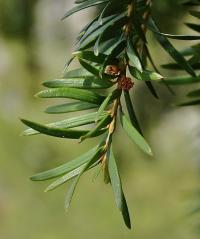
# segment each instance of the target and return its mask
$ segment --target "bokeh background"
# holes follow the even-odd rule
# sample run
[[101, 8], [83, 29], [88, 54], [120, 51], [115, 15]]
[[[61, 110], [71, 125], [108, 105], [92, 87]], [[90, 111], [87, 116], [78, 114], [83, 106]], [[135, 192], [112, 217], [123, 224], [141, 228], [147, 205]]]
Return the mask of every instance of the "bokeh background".
[[[177, 109], [170, 105], [176, 99], [166, 91], [165, 87], [159, 84], [155, 85], [160, 97], [159, 101], [155, 100], [144, 86], [139, 84], [134, 90], [133, 98], [138, 116], [142, 124], [145, 134], [152, 146], [156, 159], [147, 158], [124, 134], [120, 129], [116, 135], [115, 148], [130, 212], [134, 226], [134, 230], [129, 231], [124, 226], [120, 215], [114, 204], [113, 194], [110, 187], [104, 184], [101, 175], [94, 177], [95, 171], [83, 177], [75, 194], [70, 211], [66, 214], [64, 210], [64, 198], [67, 188], [67, 184], [52, 193], [42, 193], [48, 183], [33, 183], [28, 178], [33, 174], [50, 168], [72, 159], [88, 149], [94, 142], [88, 142], [77, 146], [77, 142], [43, 136], [38, 136], [25, 138], [20, 136], [21, 131], [25, 128], [20, 122], [19, 117], [26, 118], [40, 122], [48, 122], [68, 117], [68, 115], [53, 116], [42, 113], [45, 107], [52, 104], [53, 100], [40, 100], [33, 97], [35, 93], [42, 89], [41, 82], [61, 76], [65, 64], [74, 48], [74, 42], [76, 35], [81, 28], [95, 13], [95, 9], [75, 15], [64, 21], [60, 21], [60, 17], [72, 6], [72, 1], [60, 0], [0, 0], [0, 170], [0, 239], [63, 239], [69, 238], [80, 239], [84, 238], [125, 239], [135, 238], [140, 239], [192, 239], [199, 238], [198, 231], [199, 215], [189, 215], [197, 201], [195, 192], [199, 187], [200, 146], [200, 112], [199, 107], [181, 108]], [[189, 20], [196, 21], [188, 16], [186, 9], [178, 7], [178, 1], [170, 0], [156, 0], [154, 8], [154, 14], [162, 30], [166, 32], [181, 33], [190, 31], [183, 24]], [[153, 50], [154, 57], [157, 63], [167, 63], [170, 59], [150, 36], [150, 44]], [[173, 88], [179, 97], [183, 97], [188, 87]], [[179, 50], [190, 43], [173, 41]], [[163, 71], [164, 75], [171, 73]]]

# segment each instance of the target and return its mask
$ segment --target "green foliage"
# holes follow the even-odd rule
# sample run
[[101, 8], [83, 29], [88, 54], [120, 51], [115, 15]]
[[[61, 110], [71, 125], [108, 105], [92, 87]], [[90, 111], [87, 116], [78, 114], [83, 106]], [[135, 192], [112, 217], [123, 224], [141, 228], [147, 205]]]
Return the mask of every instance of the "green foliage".
[[3, 1], [5, 0], [0, 0], [0, 31], [3, 35], [8, 36], [13, 36], [18, 37], [24, 39], [30, 38], [32, 33], [33, 22], [34, 18], [34, 11], [37, 0], [28, 0], [30, 1], [22, 0], [9, 0]]
[[[95, 112], [85, 113], [75, 117], [45, 125], [22, 119], [22, 122], [32, 129], [25, 130], [24, 135], [30, 135], [43, 134], [51, 136], [72, 139], [77, 139], [81, 142], [87, 139], [101, 136], [99, 145], [76, 159], [61, 166], [36, 175], [30, 178], [35, 181], [40, 181], [57, 178], [45, 191], [50, 191], [72, 179], [66, 198], [65, 205], [68, 210], [76, 187], [81, 176], [87, 171], [100, 165], [104, 173], [104, 181], [112, 185], [116, 203], [128, 228], [131, 228], [131, 224], [128, 209], [114, 155], [113, 137], [118, 125], [117, 120], [119, 114], [121, 126], [133, 142], [148, 155], [153, 156], [151, 148], [144, 137], [141, 127], [134, 110], [134, 106], [131, 100], [130, 93], [134, 87], [139, 81], [144, 82], [154, 97], [158, 99], [158, 95], [154, 88], [153, 82], [164, 83], [170, 91], [169, 84], [185, 84], [199, 81], [198, 71], [200, 62], [199, 48], [198, 44], [182, 52], [178, 51], [172, 44], [169, 39], [196, 41], [200, 39], [200, 35], [174, 35], [161, 32], [151, 13], [152, 2], [143, 0], [125, 0], [121, 1], [115, 0], [76, 0], [76, 6], [64, 15], [63, 19], [81, 10], [97, 5], [103, 6], [102, 10], [97, 17], [83, 28], [80, 32], [77, 39], [77, 48], [65, 69], [62, 79], [56, 79], [42, 84], [49, 89], [39, 92], [36, 96], [42, 98], [61, 98], [75, 100], [61, 105], [52, 106], [46, 109], [46, 113], [55, 114], [73, 112], [98, 108]], [[162, 76], [152, 59], [148, 44], [147, 31], [152, 32], [157, 41], [175, 62], [162, 66], [169, 69], [182, 69], [189, 75], [170, 78]], [[80, 68], [69, 70], [71, 63], [76, 59], [80, 64]], [[187, 6], [200, 5], [199, 1], [187, 1], [183, 4]], [[199, 90], [188, 94], [193, 97], [200, 96]], [[199, 11], [190, 11], [193, 16], [199, 18]], [[197, 25], [186, 24], [191, 28], [199, 32]], [[93, 128], [83, 129], [80, 126], [89, 126], [93, 124]], [[125, 99], [125, 105], [122, 104], [123, 95]], [[128, 116], [125, 114], [127, 108]], [[190, 57], [189, 61], [186, 57]]]
[[[188, 84], [199, 83], [200, 81], [200, 77], [199, 73], [200, 67], [200, 44], [198, 43], [197, 43], [183, 50], [180, 53], [182, 57], [187, 57], [187, 63], [197, 72], [196, 77], [191, 77], [186, 75], [184, 76], [179, 76], [167, 79], [166, 82], [171, 85], [183, 85]], [[199, 105], [200, 103], [200, 93], [199, 95], [200, 90], [197, 89], [193, 91], [188, 93], [187, 96], [191, 98], [198, 98], [194, 100], [194, 99], [186, 101], [187, 102], [176, 103], [176, 105], [181, 106], [186, 106]], [[170, 63], [162, 66], [164, 67], [164, 68], [172, 70], [170, 71], [176, 70], [182, 71], [185, 69], [182, 64], [178, 65], [177, 63]], [[184, 1], [183, 5], [190, 6], [200, 6], [200, 2], [198, 0], [196, 1]], [[200, 25], [198, 24], [190, 23], [186, 23], [187, 26], [193, 30], [197, 32], [199, 32]], [[200, 19], [200, 11], [195, 10], [191, 10], [189, 13], [195, 18]]]

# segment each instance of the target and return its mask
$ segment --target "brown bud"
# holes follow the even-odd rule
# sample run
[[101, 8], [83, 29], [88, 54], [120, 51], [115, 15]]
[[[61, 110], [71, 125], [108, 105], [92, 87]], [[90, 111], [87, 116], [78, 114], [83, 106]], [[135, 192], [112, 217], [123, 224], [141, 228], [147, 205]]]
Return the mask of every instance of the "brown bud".
[[134, 84], [131, 78], [124, 76], [122, 76], [118, 78], [118, 88], [124, 90], [130, 90], [134, 85]]
[[116, 76], [120, 75], [120, 70], [118, 66], [114, 65], [108, 65], [105, 69], [105, 73], [109, 75]]

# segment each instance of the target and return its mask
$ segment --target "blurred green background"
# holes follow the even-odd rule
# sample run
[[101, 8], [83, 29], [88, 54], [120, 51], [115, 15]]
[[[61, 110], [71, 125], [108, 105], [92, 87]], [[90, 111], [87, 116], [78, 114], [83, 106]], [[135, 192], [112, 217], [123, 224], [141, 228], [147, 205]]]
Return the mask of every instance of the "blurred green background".
[[[61, 76], [64, 65], [73, 50], [75, 37], [81, 27], [88, 22], [95, 10], [77, 14], [62, 22], [58, 19], [72, 6], [72, 1], [60, 0], [0, 0], [0, 151], [0, 239], [57, 239], [72, 238], [79, 239], [83, 238], [126, 239], [134, 238], [141, 239], [192, 239], [199, 238], [196, 228], [198, 224], [200, 217], [187, 215], [196, 202], [194, 192], [198, 187], [200, 180], [198, 173], [200, 164], [199, 153], [200, 114], [199, 107], [183, 108], [177, 109], [169, 106], [174, 99], [162, 85], [155, 85], [160, 97], [160, 101], [154, 100], [143, 85], [136, 86], [133, 98], [137, 112], [147, 138], [151, 144], [155, 155], [155, 159], [149, 159], [133, 145], [120, 129], [116, 136], [115, 147], [132, 219], [134, 226], [134, 230], [128, 231], [123, 224], [121, 217], [115, 206], [112, 192], [109, 186], [104, 185], [101, 175], [94, 177], [95, 171], [83, 177], [77, 189], [70, 211], [65, 214], [64, 207], [64, 197], [66, 192], [67, 184], [52, 193], [42, 193], [47, 183], [34, 183], [29, 180], [29, 176], [37, 172], [45, 170], [72, 159], [88, 149], [95, 142], [89, 142], [79, 145], [73, 141], [42, 136], [27, 138], [19, 137], [25, 127], [19, 122], [20, 117], [31, 119], [40, 122], [49, 122], [67, 117], [68, 115], [53, 116], [42, 113], [45, 107], [55, 102], [51, 100], [40, 100], [33, 97], [35, 93], [42, 89], [41, 82]], [[183, 23], [189, 20], [185, 9], [178, 7], [177, 1], [171, 0], [155, 0], [154, 15], [163, 31], [177, 33], [188, 31]], [[169, 58], [152, 38], [150, 43], [153, 50], [155, 60], [159, 63], [169, 62]], [[175, 90], [179, 96], [183, 96], [186, 90], [185, 86]], [[179, 49], [189, 43], [173, 41]]]

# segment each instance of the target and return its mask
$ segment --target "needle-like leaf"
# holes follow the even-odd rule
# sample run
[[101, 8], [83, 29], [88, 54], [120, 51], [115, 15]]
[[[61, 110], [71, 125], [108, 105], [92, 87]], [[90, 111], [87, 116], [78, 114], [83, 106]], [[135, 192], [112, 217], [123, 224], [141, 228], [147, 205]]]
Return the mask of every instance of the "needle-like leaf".
[[128, 135], [133, 141], [134, 142], [146, 153], [152, 156], [152, 151], [149, 145], [143, 137], [137, 130], [130, 122], [122, 111], [120, 111], [120, 118], [122, 126], [125, 131]]
[[72, 198], [76, 187], [80, 179], [80, 178], [84, 173], [86, 171], [95, 163], [100, 159], [104, 152], [104, 147], [100, 147], [102, 148], [99, 148], [95, 154], [86, 164], [82, 169], [78, 175], [72, 182], [69, 189], [68, 190], [65, 201], [65, 207], [67, 211], [71, 203]]
[[55, 88], [53, 89], [46, 90], [39, 92], [37, 95], [36, 93], [36, 97], [45, 98], [67, 98], [79, 100], [94, 104], [101, 104], [105, 98], [105, 96], [100, 95], [93, 91], [86, 90], [73, 88]]
[[31, 180], [36, 181], [42, 181], [47, 180], [61, 176], [70, 172], [73, 171], [89, 161], [95, 154], [98, 148], [97, 146], [87, 152], [76, 158], [62, 165], [52, 169], [42, 172], [32, 176], [31, 179]]
[[115, 201], [118, 208], [121, 212], [123, 216], [124, 220], [125, 223], [128, 228], [131, 229], [131, 223], [128, 209], [126, 201], [122, 187], [121, 182], [120, 176], [118, 170], [114, 155], [111, 146], [111, 148], [108, 154], [108, 167], [111, 183], [113, 190], [115, 198]]

